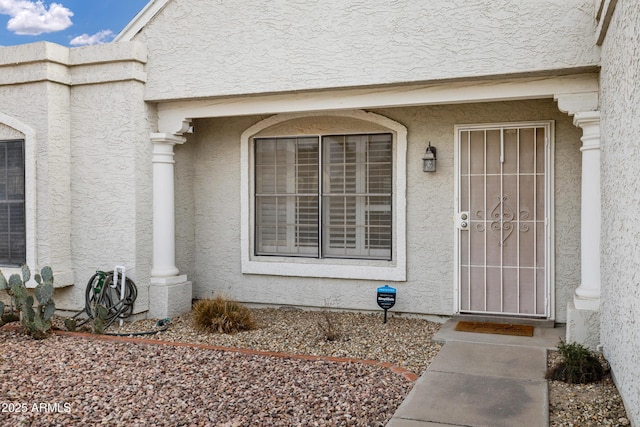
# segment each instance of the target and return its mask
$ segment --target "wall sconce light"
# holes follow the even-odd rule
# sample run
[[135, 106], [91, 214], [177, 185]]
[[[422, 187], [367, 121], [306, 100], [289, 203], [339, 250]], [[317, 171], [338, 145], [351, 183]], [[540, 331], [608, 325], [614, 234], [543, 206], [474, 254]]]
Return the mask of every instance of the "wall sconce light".
[[436, 148], [431, 146], [430, 141], [429, 144], [424, 155], [422, 159], [423, 161], [423, 172], [436, 172], [436, 162], [437, 161], [436, 154]]

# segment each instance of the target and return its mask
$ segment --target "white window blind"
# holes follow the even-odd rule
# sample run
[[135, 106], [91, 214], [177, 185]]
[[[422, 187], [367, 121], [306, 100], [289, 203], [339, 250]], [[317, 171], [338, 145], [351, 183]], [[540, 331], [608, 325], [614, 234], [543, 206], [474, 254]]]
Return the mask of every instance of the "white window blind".
[[256, 141], [256, 253], [263, 254], [318, 256], [318, 231], [319, 227], [318, 196], [318, 155], [319, 145], [317, 137], [304, 137], [302, 138], [277, 138], [261, 139]]
[[12, 140], [10, 141], [0, 141], [0, 264], [13, 266], [25, 264], [26, 260], [25, 210], [24, 140]]
[[391, 207], [392, 139], [390, 134], [378, 134], [374, 135], [354, 135], [328, 136], [323, 138], [324, 159], [323, 216], [324, 256], [331, 257], [374, 258], [390, 259], [391, 254]]
[[368, 134], [364, 135], [337, 135], [312, 137], [262, 138], [255, 140], [256, 254], [261, 255], [362, 258], [367, 259], [390, 259], [392, 236], [391, 224], [392, 216], [391, 202], [392, 190], [392, 134]]

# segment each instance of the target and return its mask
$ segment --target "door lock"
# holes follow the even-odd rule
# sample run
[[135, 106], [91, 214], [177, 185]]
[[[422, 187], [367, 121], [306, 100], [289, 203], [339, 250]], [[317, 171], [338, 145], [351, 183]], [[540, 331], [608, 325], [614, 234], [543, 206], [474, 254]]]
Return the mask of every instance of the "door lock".
[[457, 222], [456, 220], [459, 229], [462, 230], [468, 230], [469, 228], [469, 223], [468, 219], [469, 215], [468, 212], [459, 212], [457, 216]]

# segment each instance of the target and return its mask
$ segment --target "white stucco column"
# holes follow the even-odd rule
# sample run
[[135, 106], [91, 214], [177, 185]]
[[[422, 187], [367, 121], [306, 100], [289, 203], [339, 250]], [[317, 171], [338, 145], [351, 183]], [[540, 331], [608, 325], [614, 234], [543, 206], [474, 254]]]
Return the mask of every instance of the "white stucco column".
[[600, 271], [601, 249], [601, 203], [600, 180], [600, 114], [597, 110], [588, 112], [579, 112], [574, 115], [574, 124], [583, 130], [581, 153], [582, 157], [581, 219], [581, 283], [575, 292], [574, 299], [575, 308], [585, 310], [599, 310], [601, 282]]
[[156, 318], [172, 317], [189, 311], [191, 307], [192, 286], [185, 275], [179, 275], [179, 271], [175, 264], [175, 200], [174, 177], [174, 146], [185, 142], [186, 138], [167, 133], [152, 133], [151, 138], [153, 145], [152, 161], [153, 165], [153, 253], [151, 275], [151, 284], [149, 294], [149, 317]]
[[176, 276], [179, 272], [175, 265], [175, 215], [174, 192], [174, 145], [185, 143], [185, 138], [163, 133], [154, 133], [151, 137], [153, 144], [153, 260], [151, 276], [156, 277], [163, 277]]

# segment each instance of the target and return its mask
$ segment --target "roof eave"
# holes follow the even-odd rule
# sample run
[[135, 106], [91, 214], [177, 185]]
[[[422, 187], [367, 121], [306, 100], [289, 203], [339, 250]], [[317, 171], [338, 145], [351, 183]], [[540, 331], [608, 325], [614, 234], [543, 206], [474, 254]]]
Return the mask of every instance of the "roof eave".
[[151, 0], [146, 5], [127, 25], [114, 39], [113, 42], [128, 41], [132, 41], [135, 36], [166, 6], [171, 0]]

